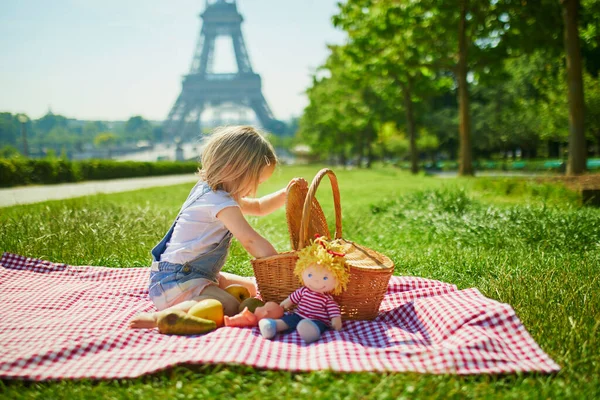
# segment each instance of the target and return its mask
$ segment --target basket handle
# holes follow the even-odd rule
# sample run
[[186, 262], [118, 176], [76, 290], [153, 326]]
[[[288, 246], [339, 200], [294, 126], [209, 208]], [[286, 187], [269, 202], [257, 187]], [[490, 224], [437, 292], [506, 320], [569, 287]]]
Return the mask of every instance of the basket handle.
[[333, 171], [327, 168], [324, 168], [317, 173], [311, 184], [305, 199], [302, 215], [298, 245], [298, 249], [304, 248], [307, 240], [309, 224], [311, 209], [311, 205], [320, 182], [325, 175], [328, 175], [332, 188], [334, 201], [335, 215], [335, 238], [339, 240], [342, 236], [342, 218], [339, 188], [337, 178]]

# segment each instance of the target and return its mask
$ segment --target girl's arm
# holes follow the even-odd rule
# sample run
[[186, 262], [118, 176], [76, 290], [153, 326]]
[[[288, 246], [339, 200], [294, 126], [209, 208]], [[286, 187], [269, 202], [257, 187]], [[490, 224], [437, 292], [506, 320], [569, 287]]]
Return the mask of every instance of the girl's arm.
[[260, 198], [259, 199], [243, 198], [238, 202], [243, 214], [247, 215], [262, 216], [270, 214], [284, 205], [286, 200], [286, 195], [287, 189], [299, 178], [293, 178], [288, 184], [286, 188]]
[[278, 254], [273, 246], [250, 226], [244, 217], [239, 207], [227, 207], [218, 212], [217, 218], [222, 221], [227, 228], [233, 235], [252, 256], [256, 258], [262, 258]]
[[247, 215], [262, 216], [270, 214], [284, 205], [286, 197], [286, 189], [282, 189], [278, 191], [257, 199], [247, 198], [243, 198], [238, 202], [243, 214]]

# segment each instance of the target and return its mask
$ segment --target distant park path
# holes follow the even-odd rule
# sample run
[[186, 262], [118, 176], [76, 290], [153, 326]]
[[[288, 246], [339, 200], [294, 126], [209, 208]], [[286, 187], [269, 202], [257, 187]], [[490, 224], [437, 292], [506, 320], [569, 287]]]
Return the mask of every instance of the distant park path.
[[78, 183], [57, 184], [51, 185], [27, 186], [12, 188], [0, 189], [0, 207], [5, 207], [20, 204], [26, 204], [40, 202], [48, 200], [57, 200], [96, 194], [99, 193], [107, 193], [122, 192], [158, 186], [166, 186], [195, 181], [198, 179], [193, 173], [182, 175], [160, 176], [153, 177], [131, 178], [97, 181], [89, 181]]

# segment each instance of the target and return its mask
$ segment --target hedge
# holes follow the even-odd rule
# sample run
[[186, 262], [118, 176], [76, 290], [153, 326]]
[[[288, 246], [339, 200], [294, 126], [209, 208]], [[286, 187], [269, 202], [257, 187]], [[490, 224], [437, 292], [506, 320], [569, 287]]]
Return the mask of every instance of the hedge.
[[122, 178], [166, 175], [191, 173], [196, 172], [199, 166], [197, 162], [176, 162], [168, 161], [146, 162], [99, 160], [71, 161], [66, 160], [30, 159], [19, 158], [15, 159], [0, 159], [0, 187], [33, 184], [46, 184]]
[[[547, 172], [565, 173], [566, 162], [562, 160], [552, 159], [548, 160], [525, 160], [509, 161], [505, 162], [501, 161], [474, 161], [473, 166], [475, 170], [484, 171], [502, 171]], [[420, 162], [420, 168], [430, 171], [453, 171], [458, 170], [458, 162], [454, 161], [439, 161], [435, 163], [429, 162]], [[587, 159], [587, 169], [590, 171], [600, 171], [600, 159], [594, 158]], [[410, 169], [410, 162], [404, 161], [398, 164], [399, 168]]]

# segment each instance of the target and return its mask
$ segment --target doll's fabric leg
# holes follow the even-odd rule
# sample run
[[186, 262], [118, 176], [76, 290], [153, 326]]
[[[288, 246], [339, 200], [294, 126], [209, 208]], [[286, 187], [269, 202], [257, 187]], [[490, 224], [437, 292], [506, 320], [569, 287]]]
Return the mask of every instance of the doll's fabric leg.
[[320, 338], [321, 334], [321, 330], [316, 323], [309, 319], [303, 319], [297, 325], [296, 329], [302, 339], [308, 344], [316, 341]]
[[267, 339], [271, 339], [279, 332], [285, 331], [289, 329], [289, 327], [283, 320], [279, 319], [278, 320], [270, 319], [265, 318], [259, 321], [259, 329], [263, 337]]
[[263, 319], [261, 320], [260, 320], [258, 325], [262, 336], [267, 339], [271, 339], [275, 336], [277, 332], [276, 327], [276, 321], [272, 319]]
[[293, 331], [296, 327], [298, 323], [302, 318], [294, 313], [287, 313], [280, 319], [275, 320], [273, 319], [263, 319], [259, 321], [259, 328], [263, 337], [267, 339], [271, 339], [275, 336], [277, 332], [289, 333]]

